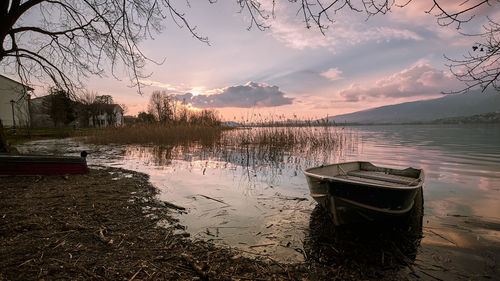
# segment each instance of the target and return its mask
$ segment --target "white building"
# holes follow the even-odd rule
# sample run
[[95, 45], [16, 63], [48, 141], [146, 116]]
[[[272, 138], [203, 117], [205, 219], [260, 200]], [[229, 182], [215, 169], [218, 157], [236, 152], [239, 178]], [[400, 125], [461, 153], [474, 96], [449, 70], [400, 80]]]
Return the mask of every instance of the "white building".
[[[122, 126], [124, 123], [123, 112], [124, 112], [120, 105], [116, 104], [101, 104], [97, 103], [90, 105], [85, 105], [79, 102], [73, 102], [72, 104], [75, 120], [68, 124], [63, 125], [69, 127], [95, 127]], [[32, 123], [33, 128], [51, 128], [56, 126], [53, 119], [49, 116], [50, 100], [50, 95], [48, 95], [31, 99], [30, 104]]]
[[15, 126], [19, 127], [26, 127], [30, 125], [30, 93], [33, 89], [7, 77], [0, 75], [0, 119], [5, 127], [11, 127]]
[[99, 104], [97, 115], [89, 117], [89, 126], [94, 127], [120, 126], [124, 125], [124, 119], [123, 114], [124, 112], [121, 106], [117, 104]]

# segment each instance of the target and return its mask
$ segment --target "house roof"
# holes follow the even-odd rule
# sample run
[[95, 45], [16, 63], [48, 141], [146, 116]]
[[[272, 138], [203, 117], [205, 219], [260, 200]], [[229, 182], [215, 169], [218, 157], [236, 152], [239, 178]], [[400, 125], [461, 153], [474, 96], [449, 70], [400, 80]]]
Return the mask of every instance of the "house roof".
[[10, 78], [0, 74], [0, 78], [1, 77], [5, 79], [15, 83], [21, 86], [26, 88], [29, 91], [33, 91], [34, 89], [28, 86], [21, 83]]

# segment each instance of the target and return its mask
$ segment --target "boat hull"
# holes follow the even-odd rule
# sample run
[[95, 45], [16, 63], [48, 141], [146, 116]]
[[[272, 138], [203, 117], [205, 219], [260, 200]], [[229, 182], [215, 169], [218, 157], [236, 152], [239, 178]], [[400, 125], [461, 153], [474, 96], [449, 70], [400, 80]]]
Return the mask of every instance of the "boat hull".
[[[335, 165], [331, 165], [331, 167], [312, 168], [305, 171], [307, 181], [309, 185], [311, 196], [323, 207], [331, 213], [333, 220], [336, 225], [355, 223], [366, 221], [391, 220], [407, 213], [412, 209], [416, 195], [422, 187], [423, 183], [423, 171], [415, 169], [409, 170], [396, 170], [392, 169], [386, 170], [397, 174], [400, 179], [402, 174], [409, 173], [415, 178], [415, 183], [410, 185], [393, 183], [382, 184], [380, 181], [368, 180], [365, 182], [360, 182], [353, 180], [347, 176], [320, 174], [314, 173], [315, 169], [322, 171], [334, 171]], [[387, 169], [374, 166], [368, 163], [370, 168], [383, 169]], [[353, 163], [346, 163], [347, 167], [352, 166], [355, 168]]]
[[76, 174], [83, 174], [88, 172], [88, 169], [85, 157], [61, 156], [22, 155], [0, 155], [0, 175], [53, 175]]

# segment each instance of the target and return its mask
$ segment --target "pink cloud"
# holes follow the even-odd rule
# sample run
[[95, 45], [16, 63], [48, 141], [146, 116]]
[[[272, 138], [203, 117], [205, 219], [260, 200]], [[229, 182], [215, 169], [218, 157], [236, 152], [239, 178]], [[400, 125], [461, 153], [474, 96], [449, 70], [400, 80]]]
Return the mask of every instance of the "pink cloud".
[[[460, 40], [461, 35], [457, 31], [458, 24], [448, 19], [442, 17], [441, 12], [438, 8], [434, 6], [434, 1], [430, 0], [413, 0], [402, 8], [393, 7], [392, 12], [389, 16], [391, 20], [408, 25], [423, 27], [430, 31], [436, 33], [439, 37]], [[497, 8], [500, 4], [496, 1], [490, 1], [490, 3], [484, 3], [479, 6], [468, 11], [460, 15], [457, 19], [467, 21], [460, 25], [461, 31], [465, 33], [474, 33], [479, 32], [481, 27], [486, 21], [488, 17], [496, 19], [498, 15]], [[451, 15], [457, 12], [467, 10], [484, 1], [482, 0], [470, 0], [466, 1], [446, 0], [437, 1], [441, 8]], [[452, 45], [460, 45], [465, 44], [463, 40]], [[450, 24], [447, 27], [440, 26]]]
[[321, 34], [314, 25], [312, 29], [307, 29], [303, 20], [294, 10], [294, 6], [290, 4], [277, 6], [276, 17], [269, 21], [271, 35], [278, 40], [283, 42], [288, 47], [301, 50], [308, 48], [318, 48], [322, 47], [335, 51], [339, 48], [346, 48], [353, 45], [372, 42], [380, 42], [396, 40], [423, 40], [423, 38], [415, 32], [408, 29], [395, 27], [389, 25], [376, 27], [366, 22], [364, 16], [357, 14], [340, 13], [335, 16], [336, 21], [329, 26], [325, 31], [325, 35]]
[[343, 79], [342, 75], [341, 77], [342, 71], [337, 68], [331, 68], [326, 71], [321, 73], [320, 74], [320, 75], [332, 81], [340, 80]]
[[[430, 0], [420, 0], [416, 1], [412, 1], [402, 9], [408, 17], [423, 15], [425, 13], [430, 11], [431, 15], [436, 15], [441, 13], [438, 7], [434, 7], [434, 1]], [[448, 14], [452, 14], [458, 12], [463, 11], [475, 6], [484, 0], [471, 0], [465, 1], [445, 0], [438, 1], [440, 7], [444, 9]], [[487, 4], [483, 4], [465, 13], [464, 12], [464, 17], [475, 15], [484, 15], [488, 14], [492, 7]]]
[[338, 92], [338, 95], [344, 99], [344, 101], [352, 102], [383, 97], [384, 98], [397, 98], [420, 97], [430, 97], [439, 95], [443, 91], [455, 90], [457, 86], [457, 81], [451, 73], [442, 71], [434, 68], [427, 64], [423, 63], [419, 63], [392, 75], [383, 78], [376, 81], [373, 86], [365, 86], [357, 84], [352, 84], [347, 88]]

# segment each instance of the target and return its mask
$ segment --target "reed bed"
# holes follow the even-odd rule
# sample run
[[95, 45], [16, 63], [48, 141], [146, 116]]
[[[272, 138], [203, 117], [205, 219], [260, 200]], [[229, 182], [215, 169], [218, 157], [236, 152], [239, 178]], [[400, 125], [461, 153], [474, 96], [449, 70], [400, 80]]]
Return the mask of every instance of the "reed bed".
[[198, 144], [211, 146], [218, 142], [225, 128], [220, 126], [175, 125], [166, 125], [157, 123], [151, 124], [142, 124], [133, 126], [117, 127], [109, 127], [88, 132], [84, 138], [85, 142], [97, 144], [108, 144], [112, 143], [119, 144], [143, 144], [166, 145], [185, 145]]
[[286, 126], [284, 127], [256, 127], [231, 131], [224, 134], [221, 143], [232, 146], [239, 147], [244, 147], [248, 146], [255, 147], [265, 151], [284, 150], [294, 152], [327, 151], [336, 151], [343, 150], [350, 147], [357, 142], [357, 134], [346, 128], [327, 126], [306, 126], [290, 127]]
[[285, 154], [309, 158], [322, 159], [326, 156], [342, 156], [347, 152], [357, 149], [358, 137], [356, 133], [348, 128], [332, 126], [310, 126], [304, 125], [296, 127], [287, 126], [273, 127], [251, 127], [231, 128], [219, 126], [178, 125], [154, 123], [145, 123], [132, 126], [100, 129], [88, 132], [84, 139], [87, 143], [102, 144], [131, 144], [164, 146], [175, 146], [193, 149], [193, 145], [204, 151], [210, 151], [223, 155], [231, 150], [241, 151], [246, 155], [253, 155], [253, 158], [271, 162], [282, 161]]

